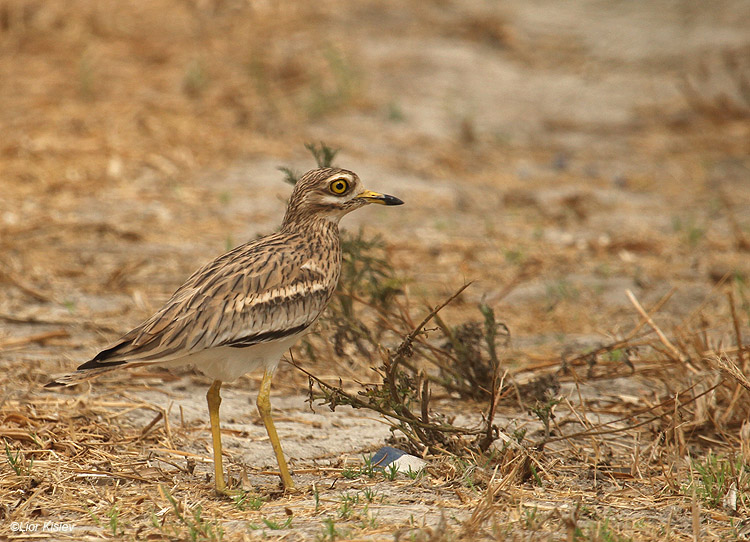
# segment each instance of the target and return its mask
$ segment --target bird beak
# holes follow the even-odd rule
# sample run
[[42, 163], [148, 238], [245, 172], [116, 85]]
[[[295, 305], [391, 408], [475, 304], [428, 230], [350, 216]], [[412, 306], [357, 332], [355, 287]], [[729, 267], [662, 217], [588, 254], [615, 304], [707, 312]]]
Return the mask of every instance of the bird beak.
[[401, 205], [405, 202], [391, 195], [383, 194], [371, 191], [365, 191], [355, 196], [355, 199], [363, 199], [369, 203], [375, 203], [385, 205]]

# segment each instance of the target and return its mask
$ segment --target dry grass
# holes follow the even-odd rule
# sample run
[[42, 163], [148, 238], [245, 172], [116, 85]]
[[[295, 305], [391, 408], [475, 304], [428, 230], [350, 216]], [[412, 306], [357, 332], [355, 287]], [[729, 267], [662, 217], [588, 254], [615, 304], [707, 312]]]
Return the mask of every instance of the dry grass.
[[[419, 540], [546, 537], [567, 539], [616, 540], [690, 539], [698, 530], [706, 538], [735, 536], [741, 519], [750, 512], [747, 423], [750, 407], [746, 375], [750, 349], [731, 346], [743, 343], [733, 295], [727, 295], [715, 322], [701, 321], [698, 311], [668, 335], [659, 327], [656, 309], [645, 310], [633, 295], [633, 309], [640, 319], [633, 328], [596, 350], [560, 359], [540, 359], [507, 373], [494, 402], [499, 440], [485, 453], [454, 446], [450, 455], [426, 441], [424, 451], [432, 466], [414, 481], [344, 464], [296, 469], [296, 475], [303, 480], [301, 493], [283, 496], [276, 483], [258, 486], [247, 481], [267, 472], [245, 464], [237, 483], [251, 491], [233, 501], [214, 497], [207, 467], [211, 457], [183, 450], [189, 441], [206, 436], [205, 424], [171, 424], [163, 406], [127, 398], [133, 384], [108, 386], [108, 394], [40, 395], [31, 401], [6, 390], [0, 432], [7, 450], [0, 476], [0, 499], [5, 525], [42, 525], [49, 520], [75, 525], [76, 532], [90, 531], [117, 536], [208, 540], [251, 536], [253, 532], [287, 532], [293, 539], [379, 537], [395, 530]], [[422, 526], [393, 508], [417, 501], [428, 518], [442, 514], [440, 521]], [[457, 408], [457, 399], [433, 399], [429, 413], [433, 420]], [[544, 382], [545, 391], [564, 389], [562, 394], [540, 393], [518, 393], [522, 381]], [[156, 387], [175, 378], [166, 373], [153, 373], [136, 385]], [[151, 411], [146, 424], [131, 426], [127, 414], [137, 409]], [[59, 332], [28, 336], [29, 343], [59, 338]], [[634, 387], [652, 392], [635, 397], [622, 390]], [[415, 327], [411, 340], [419, 336], [424, 323]], [[18, 341], [6, 340], [3, 347], [18, 347]], [[429, 358], [421, 358], [423, 366], [429, 371]], [[718, 293], [705, 302], [717, 303]]]
[[[697, 161], [742, 161], [748, 130], [742, 50], [725, 58], [734, 98], [728, 101], [708, 90], [700, 77], [687, 81], [688, 114], [654, 116], [637, 128], [633, 152], [659, 169], [668, 156], [686, 177], [631, 178], [629, 190], [673, 198], [672, 216], [684, 217], [698, 207], [683, 209], [690, 191], [713, 202], [709, 212], [673, 225], [673, 231], [624, 232], [604, 242], [591, 238], [581, 248], [547, 242], [536, 230], [587, 228], [601, 205], [575, 173], [559, 174], [559, 182], [577, 188], [554, 208], [520, 180], [499, 199], [515, 228], [489, 232], [507, 247], [504, 253], [473, 238], [490, 235], [473, 222], [471, 237], [450, 236], [450, 221], [432, 238], [388, 233], [379, 255], [404, 272], [379, 303], [375, 291], [346, 291], [314, 340], [295, 351], [295, 359], [326, 384], [354, 397], [367, 386], [399, 382], [397, 371], [373, 373], [398, 347], [429, 312], [419, 300], [424, 296], [431, 308], [464, 278], [479, 280], [412, 338], [412, 355], [399, 360], [415, 399], [409, 417], [466, 428], [497, 440], [486, 450], [467, 437], [451, 439], [450, 454], [414, 432], [398, 443], [426, 456], [430, 463], [424, 476], [390, 478], [369, 468], [358, 452], [307, 458], [294, 463], [300, 493], [283, 495], [272, 472], [231, 457], [232, 479], [247, 492], [235, 500], [214, 497], [206, 418], [182, 418], [179, 396], [203, 394], [204, 379], [193, 373], [144, 372], [65, 392], [41, 393], [40, 386], [146, 316], [202, 260], [231, 243], [226, 231], [244, 232], [244, 221], [270, 219], [268, 210], [246, 211], [263, 187], [238, 202], [211, 186], [233, 163], [265, 155], [282, 163], [312, 137], [308, 126], [336, 113], [365, 114], [381, 103], [358, 63], [360, 42], [350, 38], [350, 22], [373, 15], [372, 6], [332, 2], [294, 4], [162, 0], [130, 6], [120, 2], [48, 2], [25, 0], [0, 2], [1, 195], [0, 206], [0, 358], [4, 376], [0, 404], [0, 538], [58, 537], [73, 525], [75, 538], [198, 540], [277, 538], [292, 540], [530, 540], [655, 540], [733, 539], [747, 537], [750, 487], [750, 388], [747, 192], [742, 183], [713, 179]], [[398, 141], [426, 160], [405, 164], [396, 156], [382, 163], [467, 180], [455, 209], [472, 208], [472, 189], [496, 182], [493, 168], [506, 161], [508, 151], [463, 119], [458, 137], [445, 142], [415, 136]], [[438, 9], [414, 3], [405, 12], [411, 32], [435, 39], [457, 39], [496, 51], [515, 51], [531, 65], [545, 52], [525, 54], [523, 38], [500, 16], [467, 15], [456, 24]], [[626, 307], [613, 307], [565, 278], [584, 271], [597, 278], [621, 274], [633, 279]], [[487, 344], [486, 316], [476, 309], [485, 292], [511, 337], [497, 326], [495, 360]], [[286, 365], [275, 389], [300, 396], [307, 390], [307, 377]], [[503, 305], [509, 295], [544, 278], [547, 290], [541, 299]], [[553, 151], [514, 147], [512, 156], [542, 163]], [[604, 338], [581, 346], [572, 335], [586, 330]], [[138, 398], [142, 388], [161, 393], [159, 402]], [[647, 303], [633, 284], [650, 293]], [[691, 304], [673, 299], [690, 293]], [[581, 54], [573, 45], [565, 57]]]
[[175, 2], [168, 0], [128, 6], [118, 2], [44, 2], [26, 0], [0, 4], [0, 14], [6, 27], [2, 35], [3, 58], [0, 68], [5, 84], [1, 92], [4, 106], [0, 118], [4, 128], [3, 159], [4, 181], [28, 187], [25, 194], [53, 191], [62, 186], [85, 191], [103, 177], [115, 182], [150, 174], [162, 183], [199, 168], [226, 164], [228, 159], [253, 153], [280, 152], [276, 137], [290, 133], [316, 115], [357, 102], [356, 76], [346, 73], [351, 48], [342, 49], [341, 36], [311, 31], [330, 7], [323, 5], [252, 5], [241, 2]]

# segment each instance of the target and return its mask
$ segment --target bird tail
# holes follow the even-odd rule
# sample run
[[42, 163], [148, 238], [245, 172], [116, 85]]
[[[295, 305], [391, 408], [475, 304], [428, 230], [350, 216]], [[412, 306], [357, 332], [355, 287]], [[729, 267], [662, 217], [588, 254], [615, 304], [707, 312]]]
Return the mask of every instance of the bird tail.
[[59, 377], [44, 385], [45, 388], [66, 387], [74, 385], [94, 379], [117, 368], [117, 366], [111, 366], [107, 367], [103, 367], [90, 369], [76, 370], [76, 371]]
[[76, 371], [56, 378], [45, 385], [44, 388], [65, 387], [74, 385], [97, 378], [103, 374], [106, 374], [123, 366], [132, 367], [137, 367], [151, 364], [146, 362], [106, 361], [100, 361], [95, 358], [78, 366]]

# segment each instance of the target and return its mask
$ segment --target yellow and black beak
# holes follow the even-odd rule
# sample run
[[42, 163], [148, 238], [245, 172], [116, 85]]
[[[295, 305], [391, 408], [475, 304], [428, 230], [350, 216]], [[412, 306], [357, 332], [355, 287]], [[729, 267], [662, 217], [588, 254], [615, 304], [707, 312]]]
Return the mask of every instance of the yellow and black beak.
[[355, 199], [363, 199], [369, 203], [375, 203], [385, 205], [402, 205], [404, 202], [398, 198], [390, 195], [378, 193], [371, 191], [365, 191], [355, 196]]

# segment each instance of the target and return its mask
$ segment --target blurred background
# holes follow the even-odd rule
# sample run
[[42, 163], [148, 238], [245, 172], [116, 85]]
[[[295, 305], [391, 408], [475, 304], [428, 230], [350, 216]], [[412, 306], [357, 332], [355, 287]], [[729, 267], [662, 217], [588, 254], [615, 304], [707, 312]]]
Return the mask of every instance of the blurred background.
[[[718, 373], [702, 356], [719, 344], [731, 349], [740, 368], [749, 369], [739, 344], [750, 319], [750, 5], [747, 0], [415, 0], [294, 2], [211, 0], [0, 0], [0, 409], [0, 432], [16, 449], [43, 459], [49, 449], [63, 457], [33, 467], [51, 490], [42, 494], [4, 466], [1, 489], [17, 502], [13, 518], [36, 514], [23, 495], [60, 507], [59, 469], [79, 465], [81, 434], [92, 434], [86, 469], [123, 457], [123, 438], [134, 433], [129, 456], [146, 463], [147, 446], [209, 453], [203, 390], [166, 373], [130, 373], [83, 389], [41, 392], [50, 375], [71, 369], [154, 312], [197, 267], [238, 244], [278, 228], [291, 190], [279, 166], [301, 173], [316, 166], [304, 144], [322, 142], [339, 150], [334, 164], [358, 172], [367, 188], [396, 195], [407, 203], [398, 209], [373, 206], [343, 219], [351, 239], [383, 238], [379, 251], [404, 295], [392, 314], [401, 315], [407, 296], [415, 318], [468, 281], [475, 281], [443, 314], [448, 327], [479, 318], [478, 303], [487, 304], [513, 337], [500, 362], [519, 386], [535, 382], [550, 414], [561, 386], [587, 412], [618, 419], [638, 405], [662, 405], [651, 425], [617, 443], [571, 444], [569, 451], [540, 457], [545, 499], [572, 500], [570, 487], [589, 487], [592, 506], [620, 491], [595, 485], [601, 457], [623, 466], [618, 476], [637, 476], [663, 507], [662, 514], [640, 531], [644, 540], [673, 519], [687, 538], [695, 505], [694, 472], [685, 468], [686, 442], [711, 462], [711, 446], [740, 450], [739, 430], [750, 408], [739, 384], [729, 383], [679, 419], [675, 390], [685, 390], [683, 403], [698, 400]], [[273, 390], [287, 396], [280, 428], [295, 465], [381, 445], [389, 430], [381, 423], [316, 415], [304, 426], [306, 378], [284, 363]], [[257, 374], [225, 388], [231, 428], [225, 447], [247, 467], [273, 463], [269, 447], [258, 439], [248, 387], [256, 385]], [[349, 335], [335, 336], [336, 353], [312, 356], [334, 333], [323, 320], [320, 342], [300, 348], [298, 357], [318, 374], [357, 383], [379, 359], [376, 347], [353, 352]], [[144, 490], [169, 511], [152, 482], [164, 474], [140, 471], [125, 487], [138, 505], [128, 508], [133, 524], [151, 528], [149, 516], [137, 517]], [[144, 444], [140, 440], [174, 396], [181, 402], [174, 436], [159, 423]], [[69, 516], [90, 523], [77, 479], [66, 478]], [[503, 403], [507, 423], [536, 422], [517, 391]], [[630, 289], [674, 343], [665, 350], [626, 293]], [[88, 485], [86, 497], [97, 514], [110, 514], [120, 481], [108, 499]], [[714, 526], [730, 529], [721, 505], [729, 480], [713, 495]], [[180, 486], [202, 499], [207, 493], [188, 465]], [[537, 498], [527, 479], [511, 489], [521, 500]], [[682, 469], [683, 482], [669, 481], [661, 457]], [[483, 408], [465, 397], [448, 412], [479, 412]], [[623, 335], [654, 350], [646, 350], [610, 342]], [[568, 354], [575, 355], [579, 376], [568, 374]], [[400, 510], [411, 511], [414, 500], [407, 490]], [[730, 467], [745, 477], [732, 486], [750, 488], [742, 467]], [[560, 456], [581, 470], [557, 469]], [[114, 389], [129, 402], [106, 403]], [[458, 508], [475, 501], [450, 493]], [[230, 504], [210, 501], [226, 518]], [[615, 508], [626, 513], [639, 493]], [[750, 431], [741, 446], [750, 462]], [[661, 498], [669, 484], [676, 501]], [[207, 383], [191, 372], [192, 384]], [[351, 422], [352, 432], [334, 429]]]
[[144, 3], [16, 0], [0, 3], [0, 242], [2, 246], [0, 311], [16, 316], [39, 310], [81, 320], [114, 318], [113, 326], [124, 331], [158, 306], [200, 262], [278, 226], [289, 190], [277, 168], [284, 165], [302, 172], [315, 166], [303, 143], [323, 141], [340, 151], [335, 164], [357, 171], [369, 188], [396, 194], [408, 203], [401, 209], [369, 209], [346, 218], [344, 228], [363, 227], [386, 238], [391, 256], [418, 296], [447, 293], [465, 280], [478, 280], [465, 296], [497, 305], [517, 334], [586, 333], [615, 324], [618, 311], [629, 306], [623, 287], [639, 288], [645, 297], [658, 299], [668, 288], [679, 287], [671, 310], [685, 314], [727, 273], [746, 278], [750, 211], [750, 32], [750, 3], [741, 0], [628, 2], [478, 1], [379, 2], [153, 1]]

